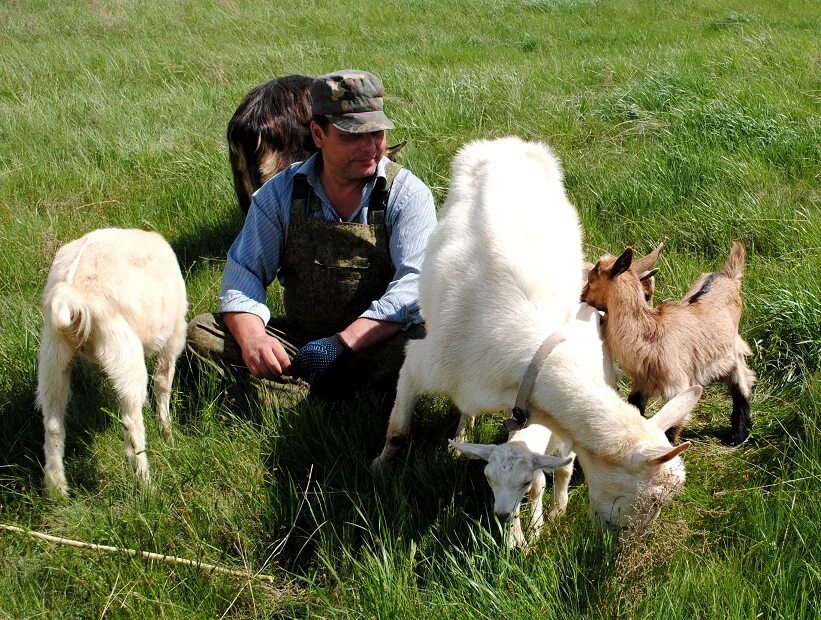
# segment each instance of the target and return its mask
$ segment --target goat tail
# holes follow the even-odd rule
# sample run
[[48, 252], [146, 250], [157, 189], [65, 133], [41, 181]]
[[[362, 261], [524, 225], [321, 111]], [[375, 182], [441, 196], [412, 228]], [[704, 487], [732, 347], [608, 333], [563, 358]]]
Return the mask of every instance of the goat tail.
[[745, 259], [746, 253], [743, 245], [738, 242], [734, 242], [727, 260], [723, 266], [722, 273], [728, 277], [728, 278], [740, 281], [743, 275], [743, 271], [745, 266]]
[[88, 339], [92, 326], [93, 313], [91, 305], [80, 290], [66, 282], [58, 282], [51, 293], [48, 310], [52, 326], [66, 337], [76, 349], [82, 347]]

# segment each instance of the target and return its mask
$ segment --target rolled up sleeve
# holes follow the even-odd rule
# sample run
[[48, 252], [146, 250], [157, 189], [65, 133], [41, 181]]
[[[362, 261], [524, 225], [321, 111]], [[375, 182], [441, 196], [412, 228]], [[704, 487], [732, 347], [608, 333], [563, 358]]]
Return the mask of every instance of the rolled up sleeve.
[[280, 209], [273, 210], [274, 216], [269, 215], [269, 210], [261, 208], [257, 202], [274, 199], [273, 188], [265, 187], [254, 195], [244, 226], [229, 250], [220, 293], [220, 312], [245, 312], [257, 315], [267, 324], [271, 317], [271, 313], [265, 303], [267, 286], [275, 279], [280, 264], [282, 249], [284, 245], [286, 223], [277, 218], [276, 214], [281, 213]]

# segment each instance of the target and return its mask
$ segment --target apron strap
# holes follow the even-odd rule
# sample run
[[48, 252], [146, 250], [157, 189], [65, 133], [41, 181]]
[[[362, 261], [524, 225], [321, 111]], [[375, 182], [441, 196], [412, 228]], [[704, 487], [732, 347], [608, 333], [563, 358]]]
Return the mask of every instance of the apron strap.
[[390, 160], [386, 166], [386, 178], [378, 177], [372, 190], [369, 205], [369, 211], [368, 224], [384, 225], [385, 220], [385, 214], [391, 189], [394, 181], [398, 173], [403, 167]]
[[294, 175], [292, 194], [292, 212], [301, 212], [307, 215], [312, 215], [321, 209], [321, 204], [316, 198], [314, 193], [308, 184], [306, 174], [299, 173]]

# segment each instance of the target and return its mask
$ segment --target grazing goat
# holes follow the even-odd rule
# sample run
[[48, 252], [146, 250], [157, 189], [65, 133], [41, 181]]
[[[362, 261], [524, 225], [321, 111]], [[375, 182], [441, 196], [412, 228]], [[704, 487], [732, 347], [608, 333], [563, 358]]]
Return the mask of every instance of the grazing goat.
[[[486, 477], [493, 490], [495, 501], [494, 512], [499, 520], [506, 521], [513, 515], [511, 526], [510, 546], [520, 548], [527, 546], [518, 515], [519, 504], [525, 494], [529, 494], [533, 507], [531, 521], [531, 529], [534, 537], [538, 536], [543, 521], [541, 504], [545, 486], [543, 469], [552, 469], [554, 478], [550, 518], [564, 514], [567, 505], [569, 483], [572, 472], [574, 455], [570, 445], [560, 440], [545, 427], [534, 423], [509, 434], [507, 443], [500, 445], [470, 444], [451, 441], [452, 446], [470, 458], [482, 459], [488, 462], [485, 472]], [[614, 366], [603, 340], [600, 314], [591, 305], [581, 303], [575, 320], [564, 328], [565, 338], [571, 338], [577, 351], [583, 348], [592, 368], [601, 368], [602, 377], [608, 385], [615, 388], [617, 381]], [[566, 464], [561, 465], [543, 455], [556, 454], [571, 459]]]
[[[549, 516], [554, 517], [564, 513], [567, 505], [569, 481], [571, 477], [574, 457], [569, 447], [556, 439], [547, 428], [538, 424], [530, 424], [522, 429], [511, 432], [506, 443], [500, 445], [450, 442], [453, 447], [469, 458], [486, 461], [485, 476], [493, 491], [494, 499], [494, 513], [500, 522], [504, 523], [512, 519], [509, 546], [513, 548], [524, 548], [528, 545], [521, 526], [519, 507], [524, 496], [528, 494], [532, 507], [530, 530], [535, 538], [544, 522], [542, 501], [546, 485], [545, 471], [554, 471], [552, 503]], [[559, 451], [561, 457], [551, 455]]]
[[121, 408], [126, 455], [135, 467], [140, 483], [150, 482], [142, 410], [147, 391], [147, 373], [144, 357], [146, 353], [157, 355], [153, 379], [158, 414], [164, 434], [170, 436], [169, 402], [176, 361], [185, 344], [187, 306], [185, 286], [174, 252], [160, 234], [135, 229], [127, 230], [110, 228], [96, 230], [61, 247], [52, 263], [42, 301], [44, 323], [39, 354], [37, 402], [43, 413], [45, 432], [45, 485], [50, 492], [66, 495], [68, 490], [63, 463], [65, 436], [64, 418], [69, 397], [71, 366], [78, 352], [97, 361], [118, 394]]
[[[309, 90], [313, 78], [301, 75], [288, 75], [272, 79], [253, 88], [242, 101], [229, 122], [227, 129], [227, 138], [235, 191], [241, 209], [245, 214], [250, 207], [252, 194], [273, 176], [294, 162], [305, 160], [318, 150], [310, 134], [310, 122], [312, 117]], [[388, 148], [387, 155], [394, 161], [405, 142]]]
[[705, 386], [717, 381], [728, 382], [733, 401], [730, 442], [741, 443], [749, 437], [751, 426], [749, 394], [756, 377], [744, 360], [752, 352], [737, 330], [743, 305], [740, 292], [745, 256], [743, 245], [735, 242], [722, 271], [701, 276], [682, 301], [664, 303], [654, 309], [644, 301], [636, 271], [631, 267], [632, 250], [628, 248], [617, 260], [607, 256], [600, 260], [589, 274], [583, 297], [589, 303], [606, 312], [605, 339], [614, 357], [631, 376], [631, 394], [628, 400], [643, 412], [648, 398], [657, 395], [668, 400], [693, 385]]
[[420, 275], [420, 303], [427, 330], [426, 339], [409, 341], [384, 448], [372, 467], [382, 473], [409, 440], [411, 414], [417, 397], [424, 392], [446, 393], [466, 417], [489, 411], [510, 410], [533, 356], [549, 336], [558, 332], [563, 338], [540, 368], [527, 402], [531, 421], [547, 427], [562, 441], [572, 444], [589, 485], [591, 517], [601, 527], [625, 525], [635, 519], [652, 522], [659, 508], [684, 481], [684, 467], [679, 455], [689, 444], [672, 447], [663, 432], [686, 419], [701, 393], [696, 387], [670, 402], [651, 420], [643, 419], [604, 379], [601, 365], [590, 359], [585, 348], [575, 346], [574, 317], [577, 313], [582, 271], [581, 233], [576, 212], [565, 195], [559, 162], [548, 146], [511, 137], [493, 141], [476, 141], [462, 148], [453, 160], [450, 191], [438, 225], [430, 240]]

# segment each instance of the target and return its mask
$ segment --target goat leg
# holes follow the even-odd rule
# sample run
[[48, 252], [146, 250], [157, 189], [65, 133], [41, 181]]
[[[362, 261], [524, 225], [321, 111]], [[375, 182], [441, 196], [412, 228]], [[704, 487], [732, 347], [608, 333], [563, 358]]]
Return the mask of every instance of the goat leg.
[[748, 394], [745, 394], [738, 383], [730, 382], [730, 391], [733, 402], [733, 408], [731, 418], [731, 431], [730, 442], [734, 445], [739, 445], [748, 439], [751, 433], [751, 418]]
[[644, 394], [639, 391], [634, 391], [628, 396], [627, 402], [637, 408], [642, 416], [646, 418], [645, 413], [646, 408], [647, 398]]

